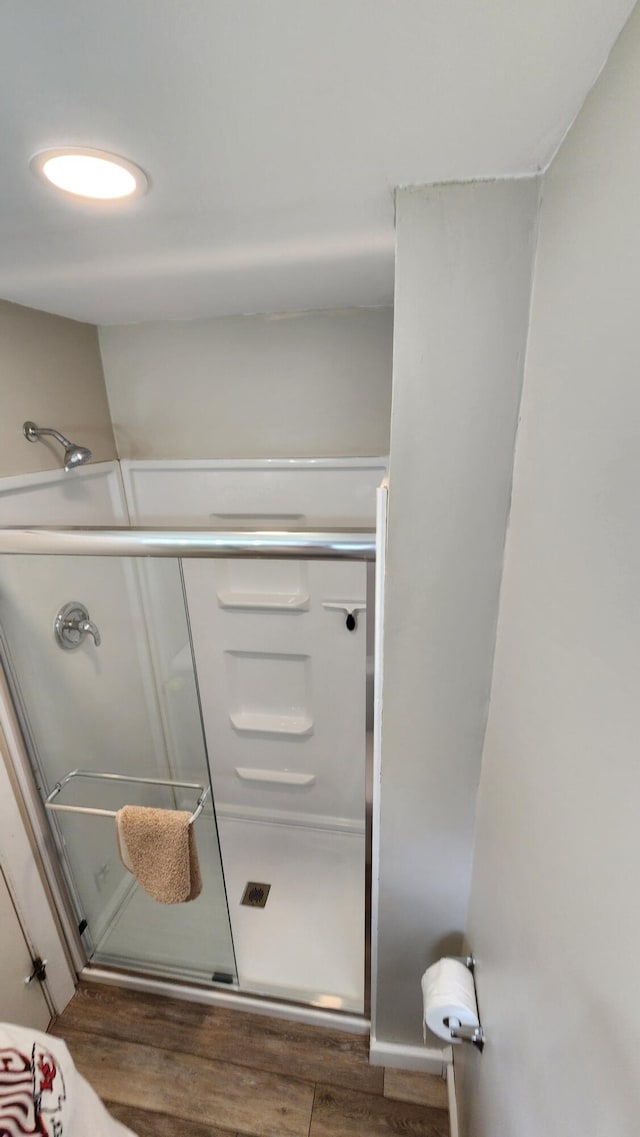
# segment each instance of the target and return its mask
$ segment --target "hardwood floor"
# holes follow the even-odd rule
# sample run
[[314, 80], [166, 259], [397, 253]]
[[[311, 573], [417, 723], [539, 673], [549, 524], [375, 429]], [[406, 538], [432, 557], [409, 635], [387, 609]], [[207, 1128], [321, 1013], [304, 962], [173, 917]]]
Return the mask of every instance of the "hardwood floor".
[[65, 1040], [78, 1068], [105, 1101], [111, 1113], [141, 1137], [172, 1137], [179, 1131], [194, 1137], [427, 1137], [449, 1137], [445, 1082], [424, 1074], [386, 1070], [368, 1065], [368, 1040], [361, 1036], [104, 986], [82, 983], [71, 1002], [50, 1031]]

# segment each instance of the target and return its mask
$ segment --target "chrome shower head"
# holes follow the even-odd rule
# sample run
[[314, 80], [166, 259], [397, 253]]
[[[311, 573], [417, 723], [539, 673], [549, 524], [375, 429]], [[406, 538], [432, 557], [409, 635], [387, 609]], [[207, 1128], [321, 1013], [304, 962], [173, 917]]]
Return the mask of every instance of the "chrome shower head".
[[65, 450], [64, 461], [64, 469], [68, 472], [79, 466], [89, 462], [92, 457], [92, 452], [88, 449], [71, 443]]
[[91, 451], [72, 442], [54, 428], [38, 428], [35, 423], [28, 421], [23, 424], [23, 435], [31, 442], [36, 442], [44, 435], [50, 435], [56, 438], [65, 449], [64, 460], [64, 470], [68, 472], [90, 461], [92, 457]]

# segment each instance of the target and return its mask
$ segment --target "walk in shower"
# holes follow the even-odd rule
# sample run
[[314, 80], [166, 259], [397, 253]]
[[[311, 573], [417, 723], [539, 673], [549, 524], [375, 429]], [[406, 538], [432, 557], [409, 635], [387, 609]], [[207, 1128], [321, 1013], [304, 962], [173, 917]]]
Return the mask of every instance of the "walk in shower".
[[[7, 529], [0, 531], [0, 658], [41, 803], [40, 834], [64, 898], [63, 924], [80, 963], [361, 1013], [365, 1010], [364, 957], [365, 905], [365, 717], [367, 562], [376, 556], [372, 533], [218, 533], [198, 531]], [[170, 906], [151, 899], [122, 864], [116, 847], [114, 814], [127, 803], [189, 811], [204, 883], [199, 898]]]

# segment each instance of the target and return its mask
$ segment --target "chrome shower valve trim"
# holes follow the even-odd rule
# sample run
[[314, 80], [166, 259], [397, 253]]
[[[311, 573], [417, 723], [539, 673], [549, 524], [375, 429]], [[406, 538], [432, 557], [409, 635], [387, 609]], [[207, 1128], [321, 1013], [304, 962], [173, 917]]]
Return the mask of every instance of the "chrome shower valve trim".
[[100, 646], [101, 640], [100, 632], [95, 624], [90, 620], [87, 608], [81, 603], [73, 601], [63, 606], [56, 615], [54, 626], [55, 637], [59, 646], [66, 650], [74, 650], [82, 644], [88, 634], [92, 636], [96, 647]]

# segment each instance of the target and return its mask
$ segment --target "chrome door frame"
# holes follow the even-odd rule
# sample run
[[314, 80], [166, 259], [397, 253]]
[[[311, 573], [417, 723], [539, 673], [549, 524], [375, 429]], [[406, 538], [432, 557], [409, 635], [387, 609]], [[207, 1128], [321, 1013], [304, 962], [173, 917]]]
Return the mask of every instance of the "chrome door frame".
[[[17, 526], [0, 528], [0, 553], [15, 555], [67, 555], [132, 557], [298, 559], [376, 562], [376, 530], [366, 529], [344, 529], [275, 531], [148, 528]], [[10, 731], [4, 731], [28, 835], [42, 871], [43, 880], [73, 968], [83, 978], [176, 996], [213, 1005], [245, 1007], [259, 1013], [321, 1024], [364, 1034], [370, 1027], [369, 1017], [328, 1011], [225, 990], [89, 966], [86, 949], [79, 934], [66, 881], [37, 786], [36, 771], [30, 760], [28, 719], [16, 704], [8, 654], [2, 653], [0, 672], [0, 730], [6, 714]]]

